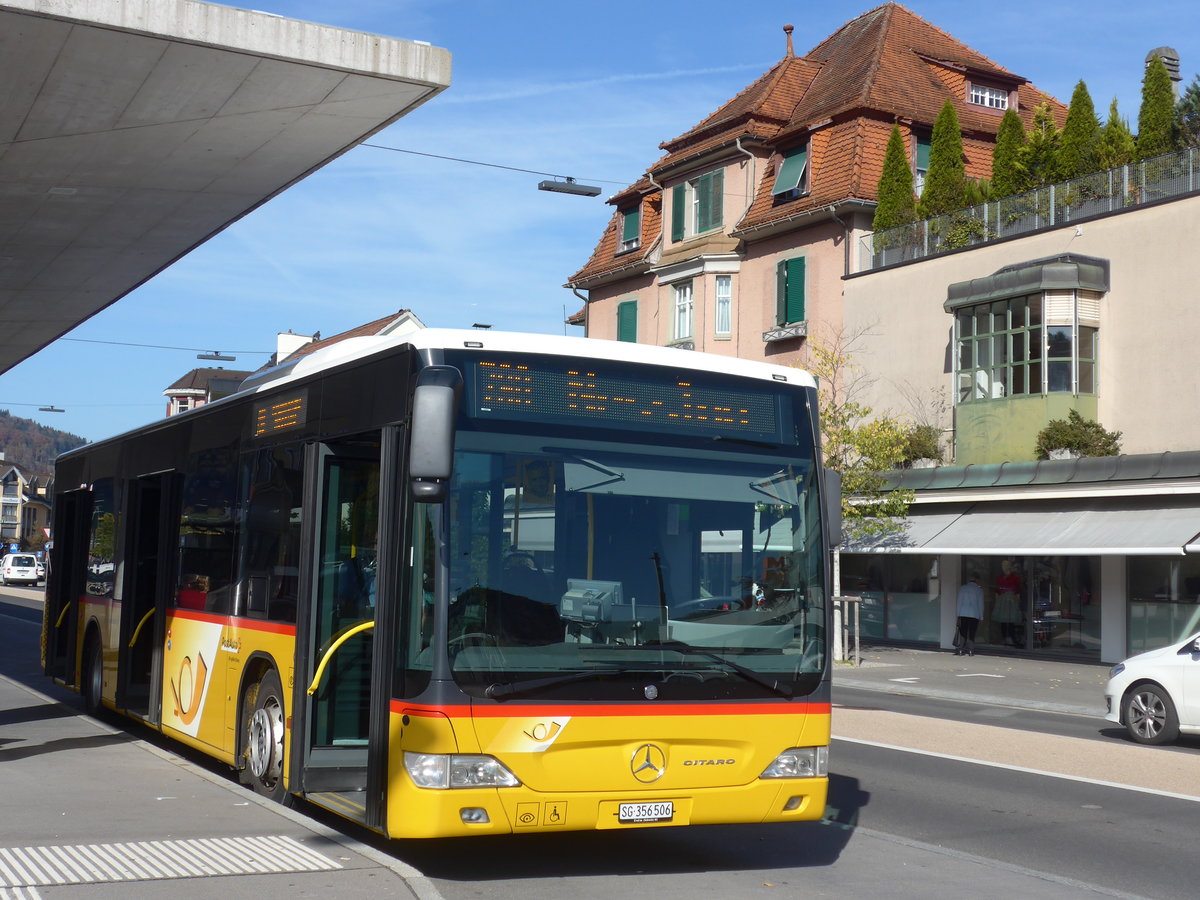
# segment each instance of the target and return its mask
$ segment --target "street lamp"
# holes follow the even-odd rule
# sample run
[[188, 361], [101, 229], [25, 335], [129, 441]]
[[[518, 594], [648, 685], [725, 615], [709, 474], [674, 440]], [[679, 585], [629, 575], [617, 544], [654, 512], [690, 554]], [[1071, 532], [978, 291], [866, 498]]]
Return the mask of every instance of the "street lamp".
[[234, 361], [238, 358], [232, 355], [222, 354], [214, 350], [213, 352], [197, 354], [196, 358], [202, 360], [225, 361]]

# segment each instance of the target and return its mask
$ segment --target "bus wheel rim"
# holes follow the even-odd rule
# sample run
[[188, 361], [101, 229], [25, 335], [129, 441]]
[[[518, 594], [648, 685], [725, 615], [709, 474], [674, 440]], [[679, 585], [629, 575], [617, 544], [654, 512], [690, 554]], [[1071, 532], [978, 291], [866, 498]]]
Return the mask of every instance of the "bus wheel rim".
[[252, 774], [262, 783], [272, 785], [277, 781], [281, 771], [283, 734], [282, 710], [275, 698], [269, 698], [263, 707], [255, 710], [249, 725], [249, 764]]

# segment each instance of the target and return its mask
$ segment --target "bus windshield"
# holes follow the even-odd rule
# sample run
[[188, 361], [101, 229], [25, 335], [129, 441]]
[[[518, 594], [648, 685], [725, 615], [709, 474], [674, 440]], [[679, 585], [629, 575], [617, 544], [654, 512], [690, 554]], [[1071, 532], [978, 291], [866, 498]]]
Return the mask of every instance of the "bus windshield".
[[446, 521], [450, 545], [448, 639], [452, 674], [461, 688], [473, 696], [572, 699], [690, 699], [792, 697], [808, 694], [819, 684], [825, 668], [825, 596], [820, 514], [812, 447], [749, 447], [736, 440], [655, 442], [585, 441], [548, 427], [537, 435], [460, 430]]

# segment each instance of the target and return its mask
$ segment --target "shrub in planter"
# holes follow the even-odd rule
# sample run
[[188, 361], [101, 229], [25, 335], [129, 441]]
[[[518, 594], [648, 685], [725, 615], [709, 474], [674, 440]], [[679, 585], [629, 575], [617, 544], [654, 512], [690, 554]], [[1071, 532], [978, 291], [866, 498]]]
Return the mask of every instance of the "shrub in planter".
[[1061, 449], [1071, 451], [1081, 457], [1095, 457], [1116, 455], [1120, 453], [1120, 440], [1122, 433], [1108, 431], [1095, 421], [1085, 419], [1075, 410], [1070, 410], [1067, 419], [1052, 420], [1038, 434], [1036, 442], [1037, 459], [1050, 459], [1050, 451]]

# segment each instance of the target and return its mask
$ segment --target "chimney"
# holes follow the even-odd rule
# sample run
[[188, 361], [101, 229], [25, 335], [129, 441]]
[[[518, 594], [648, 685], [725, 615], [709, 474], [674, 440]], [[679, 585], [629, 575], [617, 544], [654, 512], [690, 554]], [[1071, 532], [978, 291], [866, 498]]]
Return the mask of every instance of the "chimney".
[[791, 24], [784, 24], [783, 29], [786, 35], [786, 57], [794, 57], [793, 34], [794, 26]]
[[283, 362], [287, 357], [300, 348], [310, 343], [316, 338], [312, 335], [297, 335], [290, 330], [286, 332], [277, 334], [277, 341], [276, 362]]
[[1163, 62], [1170, 76], [1174, 95], [1178, 98], [1181, 80], [1180, 55], [1174, 48], [1163, 46], [1150, 51], [1146, 56], [1145, 61], [1147, 65], [1153, 57], [1159, 57]]

